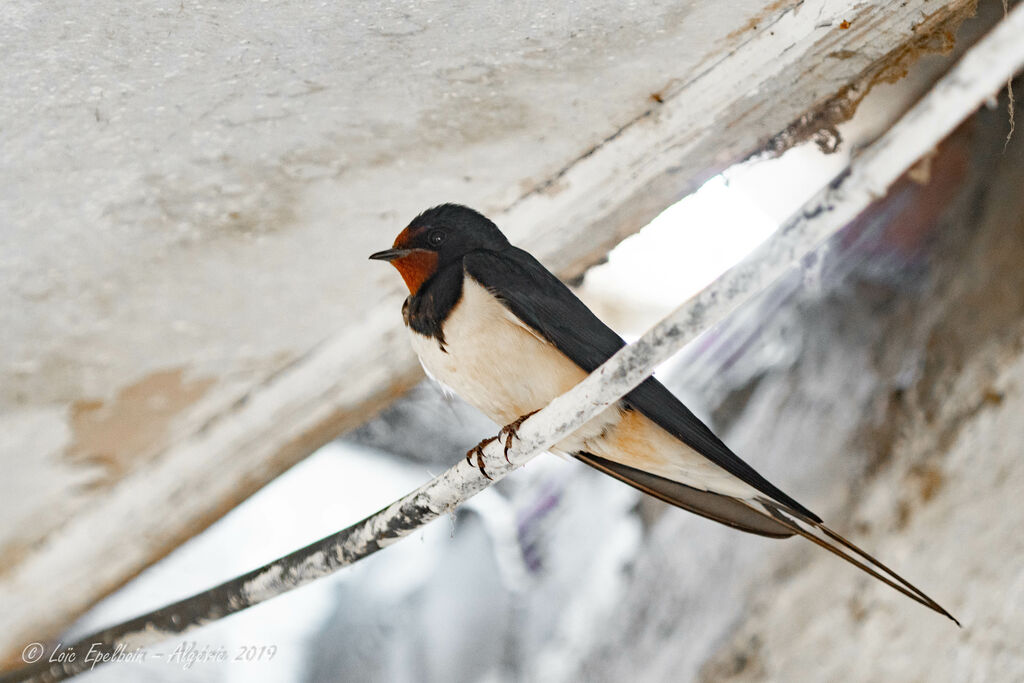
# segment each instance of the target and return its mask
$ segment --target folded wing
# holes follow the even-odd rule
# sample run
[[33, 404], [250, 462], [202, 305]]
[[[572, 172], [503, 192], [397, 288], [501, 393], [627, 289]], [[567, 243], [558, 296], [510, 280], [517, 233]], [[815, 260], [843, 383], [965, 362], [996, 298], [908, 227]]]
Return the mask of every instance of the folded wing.
[[[499, 254], [487, 251], [472, 252], [463, 259], [466, 273], [496, 296], [512, 313], [558, 349], [586, 372], [592, 372], [626, 344], [623, 339], [606, 325], [555, 276], [528, 253], [515, 247], [510, 247]], [[712, 431], [655, 378], [649, 378], [623, 398], [623, 403], [645, 415], [663, 429], [723, 469], [769, 497], [800, 513], [804, 517], [820, 522], [820, 518], [769, 482], [728, 448]]]

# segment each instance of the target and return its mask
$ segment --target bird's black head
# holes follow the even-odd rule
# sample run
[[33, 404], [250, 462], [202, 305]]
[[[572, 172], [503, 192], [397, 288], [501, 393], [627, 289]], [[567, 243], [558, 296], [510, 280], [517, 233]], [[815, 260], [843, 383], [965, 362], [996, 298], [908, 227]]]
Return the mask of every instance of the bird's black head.
[[441, 268], [458, 261], [469, 252], [476, 250], [500, 250], [509, 246], [509, 242], [492, 221], [470, 208], [455, 204], [444, 204], [425, 211], [415, 218], [397, 237], [391, 249], [372, 254], [369, 258], [389, 261], [399, 270], [412, 295]]

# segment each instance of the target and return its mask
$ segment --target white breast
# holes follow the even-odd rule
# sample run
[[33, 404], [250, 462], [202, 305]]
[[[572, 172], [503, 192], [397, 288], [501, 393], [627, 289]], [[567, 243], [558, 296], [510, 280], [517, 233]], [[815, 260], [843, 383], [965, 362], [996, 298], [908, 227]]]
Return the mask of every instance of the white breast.
[[448, 387], [497, 423], [504, 425], [522, 415], [543, 407], [554, 398], [568, 390], [587, 375], [556, 348], [532, 332], [482, 286], [468, 277], [464, 280], [462, 297], [444, 323], [445, 346], [443, 351], [436, 339], [411, 331], [412, 345], [429, 375]]
[[[531, 330], [482, 286], [466, 276], [461, 298], [444, 323], [445, 346], [443, 351], [438, 341], [410, 330], [413, 347], [427, 373], [500, 425], [508, 424], [517, 418], [547, 405], [551, 400], [572, 388], [586, 377], [586, 373], [556, 348]], [[700, 488], [737, 494], [754, 492], [751, 488], [715, 465], [637, 413], [624, 413], [614, 405], [558, 444], [554, 450], [570, 453], [584, 451]]]

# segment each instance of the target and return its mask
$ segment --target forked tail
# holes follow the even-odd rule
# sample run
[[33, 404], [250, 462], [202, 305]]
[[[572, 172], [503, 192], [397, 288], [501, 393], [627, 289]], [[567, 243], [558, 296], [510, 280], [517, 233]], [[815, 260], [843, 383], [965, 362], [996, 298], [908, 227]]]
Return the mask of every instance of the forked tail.
[[950, 618], [956, 626], [961, 625], [952, 614], [894, 571], [842, 537], [818, 520], [794, 508], [764, 496], [753, 498], [736, 498], [700, 489], [648, 472], [600, 458], [589, 453], [579, 453], [574, 456], [595, 468], [640, 489], [644, 493], [699, 515], [750, 533], [780, 539], [798, 535], [840, 557], [911, 599]]
[[822, 523], [809, 519], [775, 501], [759, 497], [755, 502], [777, 521], [790, 530], [838, 556], [919, 603], [947, 617], [959, 626], [960, 622], [931, 598], [878, 560]]
[[583, 462], [663, 501], [718, 522], [749, 533], [778, 538], [800, 535], [850, 563], [919, 603], [947, 617], [959, 626], [959, 622], [935, 601], [876, 559], [826, 526], [818, 519], [765, 495], [752, 498], [739, 498], [696, 488], [641, 470], [595, 456], [589, 453], [577, 453], [576, 457]]

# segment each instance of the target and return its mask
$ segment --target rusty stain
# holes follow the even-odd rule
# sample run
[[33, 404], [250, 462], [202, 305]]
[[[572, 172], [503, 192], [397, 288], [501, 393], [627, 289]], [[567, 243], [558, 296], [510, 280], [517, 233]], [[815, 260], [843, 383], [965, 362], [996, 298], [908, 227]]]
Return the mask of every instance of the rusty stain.
[[664, 98], [660, 92], [655, 92], [649, 96], [651, 100], [659, 104], [664, 104]]
[[945, 483], [945, 478], [941, 470], [929, 464], [921, 464], [913, 467], [908, 473], [908, 478], [916, 483], [922, 501], [927, 502], [933, 499], [938, 492], [942, 489]]
[[[946, 482], [945, 476], [941, 470], [929, 464], [914, 465], [906, 474], [907, 483], [917, 489], [921, 503], [928, 503], [940, 492]], [[904, 497], [898, 503], [895, 522], [896, 528], [903, 529], [907, 527], [919, 504], [910, 499]]]
[[728, 34], [724, 40], [729, 41], [738, 37], [750, 31], [756, 31], [758, 26], [770, 18], [780, 9], [785, 7], [787, 11], [800, 5], [803, 0], [776, 0], [764, 8], [760, 13], [747, 21], [744, 25]]
[[851, 25], [850, 21], [844, 20], [839, 24], [839, 29], [844, 30], [849, 29]]
[[856, 50], [843, 49], [830, 52], [826, 57], [831, 58], [842, 60], [850, 59], [855, 57], [859, 54]]
[[930, 501], [941, 489], [945, 482], [944, 476], [940, 470], [930, 467], [921, 473], [920, 481], [921, 495], [924, 501]]
[[984, 403], [989, 405], [998, 406], [1002, 404], [1004, 400], [1004, 394], [995, 390], [990, 387], [983, 393], [982, 399]]
[[28, 556], [32, 549], [32, 545], [24, 539], [15, 539], [0, 547], [0, 578], [6, 578], [9, 571], [21, 563]]
[[[963, 21], [975, 14], [977, 0], [970, 0], [954, 7], [944, 7], [929, 15], [917, 26], [922, 32], [874, 63], [852, 83], [843, 87], [834, 95], [790, 124], [786, 129], [771, 138], [755, 156], [777, 156], [789, 149], [813, 138], [821, 131], [833, 129], [839, 124], [851, 119], [862, 100], [870, 93], [874, 86], [880, 83], [893, 83], [904, 77], [913, 63], [924, 54], [947, 54], [955, 45], [955, 33]], [[828, 56], [840, 56], [837, 51]]]
[[185, 380], [183, 367], [153, 373], [122, 389], [113, 401], [107, 403], [94, 399], [76, 401], [71, 406], [69, 419], [72, 432], [72, 442], [66, 452], [67, 457], [77, 462], [94, 462], [102, 465], [108, 472], [108, 479], [116, 478], [130, 470], [147, 451], [162, 443], [173, 419], [200, 399], [214, 383], [214, 378], [203, 378], [189, 381]]

